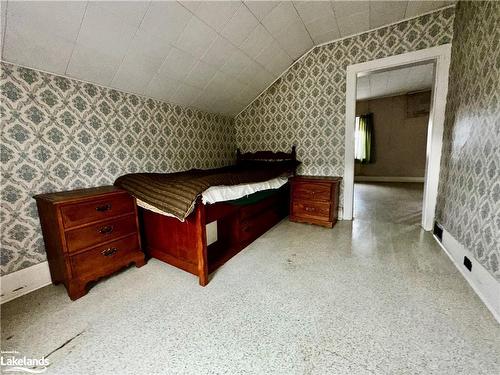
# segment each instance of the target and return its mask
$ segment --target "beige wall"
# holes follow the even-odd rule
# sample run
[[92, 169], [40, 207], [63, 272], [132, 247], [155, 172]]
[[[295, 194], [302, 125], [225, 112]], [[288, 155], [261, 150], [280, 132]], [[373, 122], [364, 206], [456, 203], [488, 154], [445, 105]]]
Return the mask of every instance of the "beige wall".
[[421, 101], [430, 103], [430, 91], [414, 95], [416, 100], [407, 100], [407, 95], [402, 95], [356, 102], [356, 114], [361, 115], [369, 112], [373, 113], [373, 145], [372, 156], [375, 162], [368, 164], [361, 164], [356, 161], [355, 176], [370, 176], [425, 177], [425, 162], [427, 131], [429, 116], [425, 115], [411, 118], [407, 118], [407, 110], [411, 112], [416, 102]]

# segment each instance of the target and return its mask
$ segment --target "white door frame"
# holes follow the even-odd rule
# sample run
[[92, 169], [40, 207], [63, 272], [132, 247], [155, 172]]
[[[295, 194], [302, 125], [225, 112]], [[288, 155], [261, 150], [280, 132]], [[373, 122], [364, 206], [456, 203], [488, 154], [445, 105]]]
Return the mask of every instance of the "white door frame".
[[352, 220], [353, 216], [354, 181], [354, 139], [356, 96], [356, 81], [359, 73], [364, 73], [427, 61], [435, 63], [435, 73], [428, 127], [426, 153], [426, 165], [422, 217], [422, 227], [428, 231], [433, 229], [438, 189], [446, 100], [448, 85], [448, 77], [451, 52], [451, 43], [439, 46], [352, 65], [347, 67], [346, 105], [345, 154], [343, 220]]

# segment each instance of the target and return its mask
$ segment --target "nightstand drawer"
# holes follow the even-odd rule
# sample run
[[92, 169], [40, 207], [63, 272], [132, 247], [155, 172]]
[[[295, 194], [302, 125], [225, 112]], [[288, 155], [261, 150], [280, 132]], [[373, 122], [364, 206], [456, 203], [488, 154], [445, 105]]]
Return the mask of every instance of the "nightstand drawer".
[[330, 220], [331, 208], [331, 204], [328, 202], [321, 202], [304, 201], [300, 202], [293, 202], [292, 207], [292, 215], [299, 217], [308, 217], [320, 220]]
[[66, 231], [66, 240], [68, 252], [73, 252], [94, 246], [107, 241], [133, 233], [137, 233], [136, 219], [135, 215], [128, 215], [124, 217], [112, 219], [102, 222], [77, 229]]
[[95, 248], [73, 256], [71, 258], [71, 264], [74, 276], [80, 278], [84, 278], [95, 275], [100, 276], [104, 276], [126, 265], [127, 265], [127, 258], [131, 258], [131, 262], [140, 248], [137, 233], [128, 237]]
[[331, 201], [331, 184], [315, 183], [295, 183], [293, 186], [293, 200], [308, 200]]
[[65, 228], [69, 228], [99, 220], [134, 212], [134, 201], [132, 197], [127, 194], [116, 194], [103, 199], [95, 200], [74, 204], [67, 205], [61, 207], [61, 215], [63, 222]]

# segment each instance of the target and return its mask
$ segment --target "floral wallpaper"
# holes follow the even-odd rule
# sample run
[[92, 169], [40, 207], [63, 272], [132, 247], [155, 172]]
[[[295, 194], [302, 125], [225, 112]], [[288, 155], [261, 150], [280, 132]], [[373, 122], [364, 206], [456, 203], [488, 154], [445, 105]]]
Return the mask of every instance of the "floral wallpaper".
[[344, 172], [344, 151], [346, 67], [349, 65], [448, 43], [452, 41], [454, 14], [454, 8], [447, 8], [436, 12], [380, 29], [318, 47], [313, 50], [286, 73], [240, 114], [235, 119], [237, 145], [244, 151], [254, 151], [259, 149], [288, 150], [293, 143], [297, 145], [298, 159], [303, 162], [300, 173], [310, 175], [335, 175], [342, 176]]
[[444, 228], [473, 253], [476, 259], [500, 282], [500, 83], [500, 2], [458, 2], [456, 14], [456, 22], [452, 52], [446, 114], [437, 215]]
[[0, 94], [0, 110], [2, 130], [0, 139], [2, 186], [0, 202], [1, 210], [1, 271], [2, 275], [42, 262], [46, 258], [35, 201], [31, 196], [41, 193], [112, 184], [116, 177], [126, 173], [139, 171], [156, 172], [167, 172], [195, 168], [211, 168], [229, 164], [233, 161], [235, 152], [234, 124], [232, 118], [202, 112], [86, 83], [8, 64], [1, 63]]

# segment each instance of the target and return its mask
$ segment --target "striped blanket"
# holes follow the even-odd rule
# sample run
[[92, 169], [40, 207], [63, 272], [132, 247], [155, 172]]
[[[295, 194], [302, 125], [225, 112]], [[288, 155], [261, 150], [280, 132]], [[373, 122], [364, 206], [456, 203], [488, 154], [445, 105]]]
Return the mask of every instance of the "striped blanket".
[[114, 185], [127, 191], [138, 199], [162, 211], [173, 215], [183, 221], [193, 210], [198, 196], [210, 186], [233, 185], [264, 181], [284, 175], [289, 175], [292, 171], [290, 164], [282, 163], [270, 163], [270, 165], [255, 167], [233, 166], [207, 170], [193, 169], [185, 172], [169, 173], [135, 173], [122, 176], [115, 181]]

